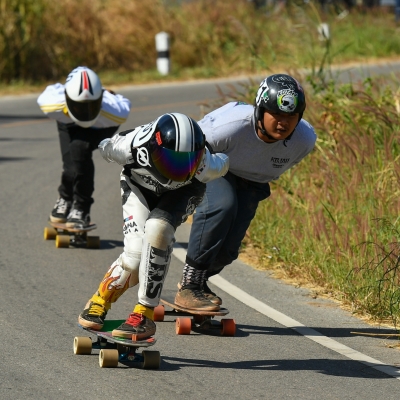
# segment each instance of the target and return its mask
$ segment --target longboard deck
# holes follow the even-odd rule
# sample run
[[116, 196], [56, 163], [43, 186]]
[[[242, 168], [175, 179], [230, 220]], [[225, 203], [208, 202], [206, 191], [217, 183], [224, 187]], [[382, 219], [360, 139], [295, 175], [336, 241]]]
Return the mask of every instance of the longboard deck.
[[102, 329], [100, 330], [96, 330], [84, 327], [80, 325], [79, 326], [83, 329], [97, 336], [105, 339], [111, 343], [120, 344], [129, 347], [150, 347], [156, 343], [156, 338], [152, 337], [142, 340], [134, 341], [130, 339], [119, 337], [112, 337], [112, 331], [121, 325], [126, 320], [106, 320]]
[[93, 230], [97, 228], [97, 225], [95, 224], [90, 224], [88, 227], [84, 228], [73, 228], [67, 227], [65, 223], [58, 223], [50, 221], [49, 220], [49, 224], [53, 227], [60, 230], [67, 231], [72, 233], [76, 233], [87, 232]]
[[[221, 308], [217, 311], [194, 310], [179, 306], [174, 302], [176, 293], [176, 291], [165, 291], [162, 292], [161, 304], [155, 308], [154, 317], [155, 321], [163, 321], [165, 315], [180, 317], [175, 319], [175, 327], [177, 335], [186, 335], [193, 331], [200, 333], [210, 333], [217, 330], [221, 336], [235, 336], [236, 326], [234, 319], [226, 319], [222, 318], [219, 322], [213, 317], [226, 315], [230, 312], [225, 308]], [[165, 310], [165, 306], [167, 306], [173, 310]]]
[[225, 308], [221, 308], [217, 311], [194, 310], [192, 309], [182, 307], [174, 303], [176, 291], [168, 290], [163, 290], [161, 300], [160, 298], [161, 303], [175, 310], [175, 315], [177, 315], [176, 311], [184, 313], [184, 315], [192, 315], [215, 316], [223, 316], [228, 314], [229, 310]]
[[156, 339], [153, 337], [138, 341], [134, 341], [126, 338], [113, 337], [111, 332], [126, 320], [110, 320], [105, 322], [103, 329], [99, 331], [84, 327], [78, 324], [80, 328], [96, 336], [97, 341], [93, 342], [91, 337], [74, 337], [74, 354], [79, 355], [91, 355], [93, 349], [99, 350], [99, 364], [101, 368], [117, 367], [119, 363], [132, 367], [147, 369], [159, 369], [161, 360], [160, 351], [150, 351], [146, 349], [141, 352], [137, 349], [141, 347], [150, 347], [156, 343]]

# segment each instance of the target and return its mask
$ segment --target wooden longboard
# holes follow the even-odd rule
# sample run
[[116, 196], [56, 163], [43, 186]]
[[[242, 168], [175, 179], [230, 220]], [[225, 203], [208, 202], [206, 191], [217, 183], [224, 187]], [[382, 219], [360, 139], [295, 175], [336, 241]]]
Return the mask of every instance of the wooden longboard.
[[112, 331], [126, 321], [124, 320], [107, 320], [101, 330], [95, 330], [78, 325], [79, 327], [96, 336], [97, 341], [92, 343], [92, 339], [88, 337], [74, 337], [74, 354], [80, 355], [91, 354], [93, 348], [100, 350], [99, 355], [99, 364], [101, 368], [110, 367], [117, 367], [119, 362], [131, 366], [147, 369], [158, 369], [160, 365], [161, 359], [159, 351], [149, 351], [145, 350], [141, 353], [136, 352], [138, 348], [142, 347], [146, 348], [152, 346], [156, 343], [156, 339], [152, 337], [142, 340], [137, 341], [125, 338], [115, 337], [112, 336]]
[[75, 228], [77, 227], [72, 228], [68, 227], [65, 223], [58, 223], [50, 221], [49, 220], [50, 225], [57, 229], [73, 233], [77, 233], [88, 232], [97, 228], [97, 225], [95, 224], [91, 224], [88, 226], [84, 228]]
[[88, 236], [87, 233], [97, 228], [97, 224], [91, 224], [85, 228], [81, 227], [82, 228], [76, 227], [72, 228], [68, 227], [65, 223], [59, 223], [53, 222], [49, 220], [50, 227], [44, 227], [44, 240], [56, 240], [56, 248], [68, 248], [70, 245], [80, 247], [85, 247], [89, 248], [96, 249], [100, 248], [100, 236]]
[[[220, 321], [213, 320], [215, 316], [226, 316], [229, 312], [227, 308], [221, 308], [217, 311], [195, 310], [182, 307], [174, 303], [176, 291], [170, 291], [164, 290], [160, 302], [161, 304], [154, 309], [154, 321], [163, 321], [165, 315], [181, 317], [192, 317], [190, 318], [176, 318], [175, 323], [177, 335], [183, 335], [190, 334], [191, 330], [203, 333], [217, 329], [222, 336], [235, 336], [236, 326], [234, 319], [223, 319]], [[166, 310], [164, 306], [167, 306], [173, 310]]]

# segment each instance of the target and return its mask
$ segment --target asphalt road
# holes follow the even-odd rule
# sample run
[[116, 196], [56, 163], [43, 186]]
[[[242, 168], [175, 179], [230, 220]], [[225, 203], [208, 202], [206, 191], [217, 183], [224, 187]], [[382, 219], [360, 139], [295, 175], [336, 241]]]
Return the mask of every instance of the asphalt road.
[[[73, 338], [85, 334], [77, 325], [77, 316], [110, 265], [122, 251], [122, 219], [119, 194], [119, 167], [106, 162], [95, 152], [96, 173], [95, 200], [91, 214], [98, 227], [97, 233], [101, 238], [101, 249], [56, 249], [53, 241], [43, 241], [43, 231], [50, 211], [56, 199], [61, 167], [56, 124], [43, 117], [36, 103], [36, 96], [0, 98], [0, 244], [0, 334], [1, 342], [0, 365], [0, 399], [119, 399], [128, 397], [140, 399], [212, 398], [217, 399], [398, 399], [400, 390], [400, 351], [392, 348], [399, 341], [389, 336], [367, 337], [360, 333], [391, 333], [383, 329], [367, 325], [330, 301], [312, 297], [307, 290], [291, 286], [272, 278], [268, 273], [237, 262], [226, 268], [212, 286], [221, 296], [238, 328], [235, 338], [196, 334], [176, 336], [173, 317], [157, 324], [157, 343], [152, 349], [161, 351], [161, 369], [156, 371], [126, 368], [123, 364], [114, 369], [99, 369], [97, 355], [79, 356], [73, 354]], [[196, 118], [201, 114], [199, 103], [217, 98], [216, 82], [197, 83], [125, 88], [122, 92], [131, 99], [133, 108], [125, 129], [147, 122], [167, 111], [184, 112]], [[182, 263], [190, 225], [184, 224], [177, 232], [177, 243], [166, 284], [166, 290], [174, 290], [182, 272]], [[109, 318], [126, 318], [136, 301], [136, 289], [132, 288], [118, 301], [109, 314]]]

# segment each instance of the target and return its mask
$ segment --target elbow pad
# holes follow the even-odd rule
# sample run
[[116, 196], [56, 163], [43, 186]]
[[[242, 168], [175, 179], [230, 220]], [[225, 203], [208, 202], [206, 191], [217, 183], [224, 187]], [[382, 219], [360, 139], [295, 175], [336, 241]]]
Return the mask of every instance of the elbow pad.
[[210, 181], [225, 175], [228, 171], [229, 167], [229, 159], [227, 155], [220, 153], [211, 154], [206, 147], [206, 150], [199, 168], [196, 174], [196, 178], [201, 182], [206, 183]]
[[98, 147], [101, 155], [107, 162], [115, 162], [121, 165], [125, 165], [132, 162], [132, 156], [130, 144], [131, 141], [125, 136], [120, 136], [118, 133], [111, 138], [108, 138], [101, 141]]

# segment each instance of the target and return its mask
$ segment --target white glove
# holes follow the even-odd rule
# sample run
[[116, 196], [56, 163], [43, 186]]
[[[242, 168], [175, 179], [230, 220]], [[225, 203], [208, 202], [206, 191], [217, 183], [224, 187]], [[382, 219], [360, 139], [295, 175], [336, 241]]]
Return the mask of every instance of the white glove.
[[229, 169], [229, 157], [223, 153], [219, 153], [211, 154], [207, 148], [196, 174], [196, 178], [201, 182], [206, 183], [210, 181], [225, 175]]
[[106, 138], [101, 141], [98, 146], [101, 156], [108, 162], [114, 162], [112, 159], [108, 158], [107, 151], [106, 152], [107, 146], [111, 140], [110, 138]]
[[131, 142], [131, 137], [125, 136], [120, 136], [118, 133], [111, 138], [108, 138], [101, 141], [98, 147], [101, 155], [107, 162], [115, 162], [121, 165], [125, 165], [132, 162], [132, 155], [130, 146]]

